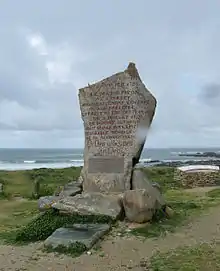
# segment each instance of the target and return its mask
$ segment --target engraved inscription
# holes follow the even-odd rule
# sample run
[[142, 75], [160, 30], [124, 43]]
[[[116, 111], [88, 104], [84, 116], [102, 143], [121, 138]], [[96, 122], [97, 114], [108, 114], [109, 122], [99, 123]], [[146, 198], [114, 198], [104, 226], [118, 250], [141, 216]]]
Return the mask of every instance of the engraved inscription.
[[143, 133], [149, 128], [153, 118], [156, 106], [156, 99], [143, 84], [134, 63], [130, 63], [126, 70], [115, 74], [96, 83], [87, 86], [79, 90], [79, 95], [81, 115], [83, 121], [85, 137], [84, 164], [82, 175], [83, 177], [83, 191], [90, 192], [121, 192], [131, 189], [131, 181], [134, 158], [135, 156], [135, 162], [138, 162], [146, 137], [143, 138]]
[[124, 173], [124, 157], [104, 157], [100, 156], [102, 157], [95, 157], [89, 158], [88, 163], [88, 173], [103, 173], [107, 174], [114, 173]]
[[[117, 155], [126, 153], [126, 149], [131, 148], [134, 142], [135, 133], [141, 120], [145, 119], [148, 114], [147, 108], [151, 109], [150, 99], [146, 99], [138, 90], [141, 86], [139, 80], [133, 79], [129, 82], [125, 83], [121, 81], [120, 77], [115, 82], [107, 79], [105, 83], [100, 83], [95, 86], [90, 86], [83, 91], [82, 95], [81, 112], [85, 126], [85, 134], [86, 144], [88, 148], [92, 147], [101, 148], [100, 155]], [[116, 147], [117, 151], [110, 152], [110, 147]]]

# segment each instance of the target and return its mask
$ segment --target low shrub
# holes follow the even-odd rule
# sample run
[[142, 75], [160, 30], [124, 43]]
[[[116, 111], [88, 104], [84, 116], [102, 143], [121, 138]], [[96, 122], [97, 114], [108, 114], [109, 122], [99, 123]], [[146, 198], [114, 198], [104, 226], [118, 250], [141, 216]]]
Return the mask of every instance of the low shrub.
[[100, 216], [92, 215], [84, 216], [76, 214], [68, 215], [60, 215], [57, 210], [51, 209], [35, 218], [29, 223], [25, 226], [16, 232], [14, 241], [18, 243], [21, 242], [33, 242], [37, 241], [44, 240], [52, 234], [56, 229], [77, 223], [77, 224], [84, 223], [111, 223], [114, 221], [110, 217], [106, 216]]
[[51, 247], [53, 246], [48, 246], [44, 248], [44, 251], [49, 252], [56, 252], [62, 254], [70, 255], [74, 257], [80, 256], [81, 254], [87, 250], [87, 248], [84, 244], [79, 242], [76, 242], [68, 247], [67, 247], [60, 245], [55, 248]]

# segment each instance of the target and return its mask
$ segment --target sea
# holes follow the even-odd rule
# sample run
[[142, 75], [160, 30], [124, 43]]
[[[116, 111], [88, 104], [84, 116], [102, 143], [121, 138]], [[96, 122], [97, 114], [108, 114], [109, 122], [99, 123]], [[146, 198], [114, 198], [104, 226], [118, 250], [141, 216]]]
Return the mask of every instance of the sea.
[[[0, 170], [25, 170], [37, 168], [63, 168], [75, 166], [76, 167], [83, 166], [83, 149], [29, 149], [0, 149]], [[211, 160], [208, 158], [195, 158], [184, 156], [179, 156], [179, 154], [187, 153], [204, 152], [220, 152], [220, 147], [218, 148], [153, 148], [149, 148], [143, 150], [140, 162], [147, 163], [151, 161], [157, 160], [163, 162], [179, 161], [206, 160]]]

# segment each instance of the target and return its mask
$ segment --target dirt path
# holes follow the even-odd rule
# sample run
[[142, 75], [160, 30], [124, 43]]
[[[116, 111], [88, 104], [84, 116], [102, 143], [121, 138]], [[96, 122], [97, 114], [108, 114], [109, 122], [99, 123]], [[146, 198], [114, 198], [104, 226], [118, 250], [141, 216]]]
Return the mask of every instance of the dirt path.
[[33, 271], [37, 270], [76, 271], [113, 271], [118, 270], [122, 271], [127, 270], [140, 271], [149, 270], [142, 264], [140, 264], [141, 260], [148, 258], [157, 250], [164, 252], [182, 245], [193, 245], [200, 242], [210, 242], [213, 240], [220, 240], [220, 206], [211, 209], [200, 217], [195, 218], [191, 223], [183, 228], [179, 229], [177, 233], [168, 235], [164, 238], [156, 239], [139, 240], [132, 236], [128, 237], [113, 237], [111, 236], [106, 240], [102, 242], [102, 248], [91, 255], [86, 254], [76, 259], [66, 256], [61, 256], [53, 253], [47, 254], [42, 252], [39, 248], [40, 244], [36, 244], [23, 247], [0, 246], [0, 270], [28, 270]]

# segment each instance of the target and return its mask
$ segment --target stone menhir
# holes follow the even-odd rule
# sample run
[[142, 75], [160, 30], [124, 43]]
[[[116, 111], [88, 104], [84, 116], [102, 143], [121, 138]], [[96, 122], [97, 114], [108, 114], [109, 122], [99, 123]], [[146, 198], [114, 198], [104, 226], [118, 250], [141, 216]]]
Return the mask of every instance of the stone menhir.
[[156, 107], [156, 99], [145, 86], [141, 80], [134, 63], [130, 63], [125, 71], [120, 72], [100, 81], [79, 90], [79, 97], [82, 120], [84, 124], [85, 135], [84, 166], [82, 171], [83, 183], [83, 192], [99, 192], [103, 193], [122, 192], [132, 189], [131, 182], [132, 169], [139, 160], [146, 138], [147, 132], [150, 126], [154, 116]]

